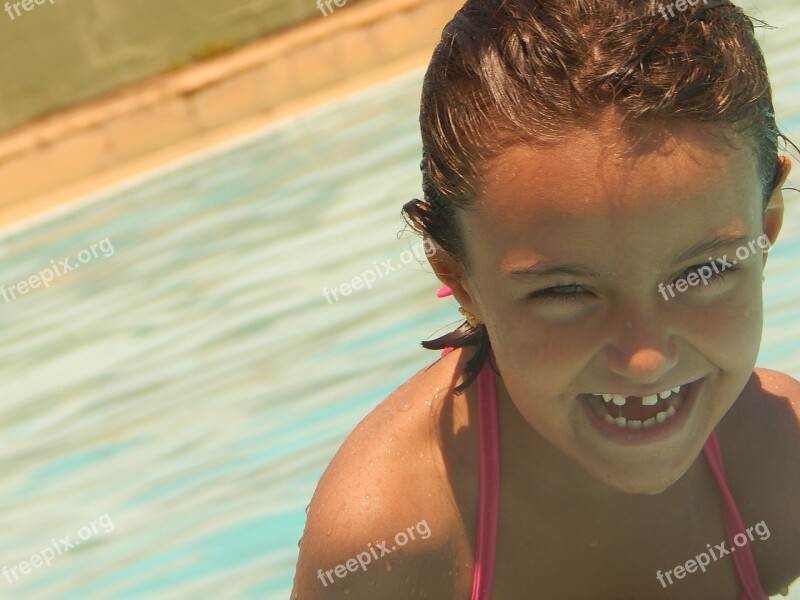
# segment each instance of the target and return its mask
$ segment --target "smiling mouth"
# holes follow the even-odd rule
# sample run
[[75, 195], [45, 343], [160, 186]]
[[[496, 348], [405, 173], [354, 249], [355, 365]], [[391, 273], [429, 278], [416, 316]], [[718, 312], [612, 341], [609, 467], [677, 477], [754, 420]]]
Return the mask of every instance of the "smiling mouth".
[[579, 397], [588, 403], [596, 416], [604, 421], [621, 429], [637, 430], [654, 428], [666, 423], [678, 413], [686, 401], [692, 383], [688, 383], [681, 386], [675, 387], [650, 396], [642, 397], [617, 394], [581, 394]]

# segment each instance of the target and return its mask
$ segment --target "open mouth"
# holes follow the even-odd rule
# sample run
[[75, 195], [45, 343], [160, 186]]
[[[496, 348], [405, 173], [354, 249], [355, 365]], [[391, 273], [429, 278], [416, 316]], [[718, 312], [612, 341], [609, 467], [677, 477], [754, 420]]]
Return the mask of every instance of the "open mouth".
[[639, 439], [659, 437], [663, 433], [677, 430], [686, 419], [703, 379], [695, 381], [659, 392], [645, 397], [629, 396], [615, 393], [583, 394], [577, 396], [588, 405], [591, 421], [605, 433], [615, 438], [622, 433], [627, 439]]

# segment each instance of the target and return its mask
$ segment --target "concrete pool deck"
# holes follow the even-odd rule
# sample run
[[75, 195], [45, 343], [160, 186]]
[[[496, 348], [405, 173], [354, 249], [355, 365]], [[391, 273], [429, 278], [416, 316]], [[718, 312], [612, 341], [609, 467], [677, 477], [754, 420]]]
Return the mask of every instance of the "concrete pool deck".
[[339, 8], [332, 14], [204, 62], [127, 87], [107, 97], [60, 112], [0, 137], [0, 230], [22, 225], [84, 196], [169, 162], [171, 162], [426, 64], [443, 27], [461, 5], [461, 0], [374, 0]]

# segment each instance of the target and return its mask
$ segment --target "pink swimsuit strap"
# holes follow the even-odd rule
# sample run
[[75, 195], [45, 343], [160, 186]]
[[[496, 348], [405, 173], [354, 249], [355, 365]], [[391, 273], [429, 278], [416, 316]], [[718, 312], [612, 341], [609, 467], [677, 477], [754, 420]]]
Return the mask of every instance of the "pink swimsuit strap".
[[479, 491], [476, 542], [476, 554], [473, 575], [473, 583], [471, 600], [489, 600], [494, 568], [499, 490], [499, 446], [497, 416], [497, 405], [494, 378], [488, 359], [478, 376], [479, 408]]
[[[721, 495], [724, 523], [728, 541], [728, 548], [736, 550], [730, 554], [735, 565], [738, 576], [743, 588], [740, 600], [767, 600], [768, 596], [761, 586], [755, 562], [746, 529], [729, 488], [726, 479], [723, 461], [716, 433], [712, 431], [703, 449], [706, 458], [715, 478]], [[737, 545], [734, 540], [737, 536], [742, 537], [746, 540], [742, 546]]]
[[[499, 492], [499, 447], [496, 392], [493, 372], [488, 360], [478, 375], [479, 408], [479, 491], [475, 559], [471, 600], [489, 600], [494, 570]], [[707, 460], [712, 470], [720, 491], [726, 532], [730, 549], [736, 546], [736, 553], [731, 553], [743, 590], [740, 600], [766, 600], [768, 597], [761, 586], [748, 538], [743, 546], [734, 545], [734, 537], [740, 534], [747, 536], [745, 528], [726, 481], [723, 463], [716, 435], [713, 431], [703, 448]]]

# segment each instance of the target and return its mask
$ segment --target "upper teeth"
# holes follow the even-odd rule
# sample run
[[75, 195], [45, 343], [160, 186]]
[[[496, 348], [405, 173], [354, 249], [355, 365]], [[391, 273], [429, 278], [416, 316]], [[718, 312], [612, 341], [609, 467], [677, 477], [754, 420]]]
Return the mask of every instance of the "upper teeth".
[[[676, 394], [680, 392], [680, 386], [652, 395], [641, 397], [642, 405], [651, 406], [656, 405], [659, 399], [665, 399], [671, 396], [673, 393]], [[601, 393], [603, 394], [592, 394], [596, 396], [601, 396], [605, 402], [612, 402], [618, 406], [624, 406], [626, 403], [628, 398], [623, 395], [619, 394]]]

